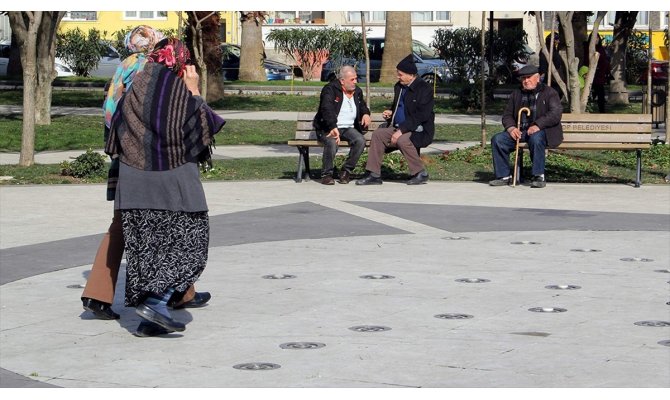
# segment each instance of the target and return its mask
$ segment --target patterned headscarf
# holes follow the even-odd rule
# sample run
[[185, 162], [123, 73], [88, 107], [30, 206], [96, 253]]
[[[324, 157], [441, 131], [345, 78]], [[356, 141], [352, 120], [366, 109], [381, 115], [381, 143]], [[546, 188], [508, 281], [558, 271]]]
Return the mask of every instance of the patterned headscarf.
[[110, 127], [112, 117], [117, 107], [118, 102], [125, 92], [130, 88], [133, 79], [136, 73], [142, 70], [147, 60], [145, 53], [152, 51], [157, 42], [164, 39], [164, 35], [160, 32], [146, 25], [141, 25], [128, 32], [125, 38], [124, 43], [127, 49], [133, 53], [125, 59], [117, 69], [111, 81], [103, 107], [105, 116], [105, 123], [106, 127]]
[[175, 38], [166, 38], [157, 43], [154, 49], [147, 57], [149, 62], [154, 62], [162, 64], [171, 70], [181, 78], [183, 77], [186, 67], [190, 62], [190, 52], [184, 43]]

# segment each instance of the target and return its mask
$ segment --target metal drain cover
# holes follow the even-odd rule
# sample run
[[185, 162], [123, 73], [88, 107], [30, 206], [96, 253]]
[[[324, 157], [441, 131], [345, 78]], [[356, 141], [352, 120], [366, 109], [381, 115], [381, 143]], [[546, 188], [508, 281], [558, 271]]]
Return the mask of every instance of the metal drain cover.
[[261, 278], [266, 279], [292, 279], [297, 277], [295, 275], [283, 274], [274, 274], [272, 275], [266, 275]]
[[661, 327], [668, 327], [670, 326], [670, 322], [666, 321], [652, 320], [648, 320], [650, 321], [640, 321], [633, 323], [638, 326]]
[[244, 363], [242, 364], [238, 364], [233, 366], [233, 368], [241, 370], [251, 370], [253, 371], [272, 370], [281, 368], [281, 366], [277, 364], [269, 363]]
[[575, 252], [599, 252], [603, 251], [598, 249], [584, 248], [579, 248], [575, 249], [571, 249], [570, 251]]
[[530, 241], [514, 241], [516, 242], [511, 242], [511, 244], [520, 245], [536, 245], [541, 244], [540, 242]]
[[474, 318], [474, 316], [466, 314], [452, 313], [449, 313], [445, 314], [439, 314], [434, 316], [435, 318], [444, 319], [469, 319]]
[[451, 236], [447, 237], [443, 237], [442, 239], [447, 240], [468, 240], [469, 238], [470, 237], [458, 236]]
[[664, 346], [670, 346], [670, 340], [663, 340], [658, 342], [657, 343]]
[[581, 289], [581, 287], [576, 285], [549, 285], [544, 287], [547, 289], [560, 290], [572, 290]]
[[324, 343], [312, 342], [288, 342], [290, 343], [285, 343], [280, 345], [279, 347], [283, 349], [315, 349], [322, 348], [326, 346]]
[[368, 275], [363, 275], [358, 278], [367, 279], [371, 279], [375, 280], [382, 279], [394, 279], [395, 277], [396, 276], [377, 274], [372, 274]]
[[454, 280], [457, 282], [466, 283], [482, 283], [489, 282], [491, 281], [487, 279], [477, 278], [462, 278]]
[[568, 310], [567, 309], [555, 307], [534, 307], [534, 308], [527, 309], [532, 312], [547, 313], [558, 313], [565, 312]]
[[85, 287], [85, 285], [79, 284], [74, 284], [70, 285], [67, 285], [66, 288], [73, 289], [84, 289]]
[[626, 257], [620, 259], [621, 261], [632, 262], [650, 262], [654, 261], [653, 259], [637, 257]]
[[392, 329], [389, 327], [384, 326], [368, 325], [363, 325], [359, 326], [354, 326], [349, 328], [350, 330], [358, 332], [375, 332], [388, 331]]

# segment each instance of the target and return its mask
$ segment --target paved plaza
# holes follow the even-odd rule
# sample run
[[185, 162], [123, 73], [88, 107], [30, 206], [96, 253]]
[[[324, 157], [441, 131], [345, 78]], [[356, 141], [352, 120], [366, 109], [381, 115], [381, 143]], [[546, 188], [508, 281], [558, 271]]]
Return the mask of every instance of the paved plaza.
[[670, 384], [670, 186], [662, 185], [549, 184], [543, 189], [492, 187], [479, 183], [434, 182], [413, 188], [396, 181], [373, 187], [284, 181], [204, 182], [210, 210], [211, 235], [208, 267], [196, 284], [199, 291], [211, 291], [213, 298], [205, 308], [174, 311], [175, 318], [187, 324], [185, 332], [141, 339], [132, 335], [140, 320], [133, 309], [123, 307], [124, 268], [121, 272], [113, 309], [121, 314], [120, 321], [98, 321], [82, 309], [80, 296], [99, 242], [111, 219], [112, 203], [104, 201], [105, 185], [0, 186], [0, 387], [131, 388], [416, 388], [668, 388]]

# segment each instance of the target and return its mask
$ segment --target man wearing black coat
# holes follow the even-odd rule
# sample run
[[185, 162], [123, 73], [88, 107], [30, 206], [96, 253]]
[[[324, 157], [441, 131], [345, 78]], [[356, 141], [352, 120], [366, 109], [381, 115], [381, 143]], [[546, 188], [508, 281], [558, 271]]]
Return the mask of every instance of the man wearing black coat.
[[319, 108], [313, 122], [318, 138], [324, 145], [322, 167], [322, 185], [333, 185], [334, 160], [341, 138], [349, 142], [350, 150], [348, 156], [339, 175], [339, 183], [346, 184], [350, 182], [352, 173], [365, 147], [365, 139], [362, 132], [370, 123], [370, 111], [365, 103], [362, 91], [357, 85], [357, 75], [355, 69], [350, 66], [343, 66], [338, 75], [339, 80], [327, 84], [321, 91]]
[[[558, 93], [552, 88], [541, 82], [537, 67], [530, 65], [525, 65], [519, 72], [519, 79], [523, 87], [512, 92], [503, 115], [502, 122], [505, 130], [493, 136], [491, 141], [494, 171], [496, 179], [489, 182], [490, 186], [504, 186], [512, 183], [512, 177], [510, 171], [509, 156], [515, 149], [517, 139], [527, 143], [532, 161], [532, 175], [531, 188], [542, 188], [546, 186], [544, 173], [545, 167], [545, 149], [558, 146], [563, 140], [563, 132], [561, 124], [562, 106]], [[529, 116], [527, 112], [518, 113], [524, 107], [531, 111]], [[520, 126], [516, 125], [521, 115]]]
[[397, 65], [398, 82], [394, 85], [394, 99], [392, 109], [388, 109], [383, 112], [384, 118], [389, 121], [389, 127], [376, 129], [372, 135], [366, 167], [368, 174], [356, 182], [357, 185], [365, 185], [382, 184], [381, 170], [384, 154], [390, 149], [399, 149], [407, 161], [411, 177], [406, 183], [410, 185], [426, 184], [428, 180], [428, 175], [420, 158], [419, 149], [432, 143], [434, 135], [434, 95], [432, 87], [420, 78], [411, 53]]

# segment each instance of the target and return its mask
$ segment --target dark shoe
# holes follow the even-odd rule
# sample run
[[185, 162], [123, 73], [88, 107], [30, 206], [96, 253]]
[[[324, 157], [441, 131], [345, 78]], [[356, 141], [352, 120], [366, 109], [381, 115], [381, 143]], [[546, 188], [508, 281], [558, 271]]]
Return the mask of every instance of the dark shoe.
[[170, 315], [165, 315], [153, 309], [149, 306], [145, 304], [141, 304], [135, 308], [137, 315], [149, 321], [159, 325], [164, 328], [168, 330], [181, 332], [185, 330], [185, 326], [183, 323], [173, 320]]
[[356, 185], [380, 185], [383, 183], [381, 177], [373, 177], [370, 173], [366, 176], [356, 181]]
[[489, 185], [492, 186], [504, 186], [511, 185], [512, 183], [512, 178], [513, 177], [510, 176], [501, 178], [489, 181]]
[[323, 176], [321, 180], [321, 183], [325, 185], [334, 185], [335, 182], [333, 177], [329, 175], [325, 175], [327, 176]]
[[351, 180], [351, 174], [349, 171], [345, 170], [340, 174], [340, 176], [338, 182], [341, 184], [348, 184]]
[[110, 320], [119, 319], [120, 315], [114, 312], [109, 304], [101, 302], [97, 300], [89, 298], [82, 298], [83, 306], [84, 310], [90, 311], [99, 319], [106, 320]]
[[175, 309], [188, 308], [197, 308], [205, 306], [211, 298], [211, 294], [208, 292], [196, 292], [193, 298], [189, 301], [182, 303], [178, 305], [168, 305]]
[[530, 187], [533, 188], [543, 188], [546, 186], [546, 182], [544, 177], [542, 176], [534, 176], [531, 182]]
[[172, 332], [166, 329], [159, 325], [152, 322], [143, 320], [139, 324], [135, 333], [132, 333], [138, 337], [151, 337], [155, 336], [168, 334]]
[[429, 174], [424, 171], [418, 173], [406, 182], [409, 185], [416, 185], [425, 184], [427, 183], [429, 179]]

